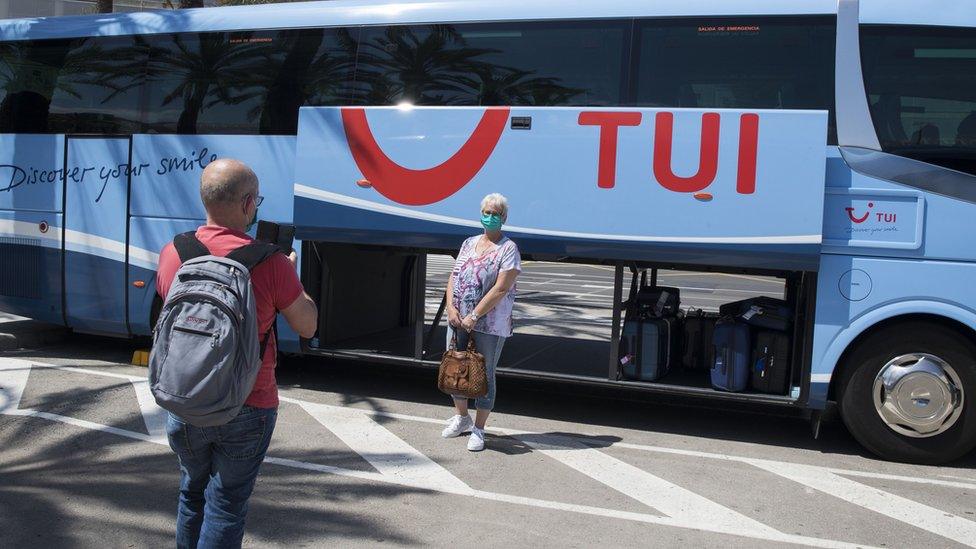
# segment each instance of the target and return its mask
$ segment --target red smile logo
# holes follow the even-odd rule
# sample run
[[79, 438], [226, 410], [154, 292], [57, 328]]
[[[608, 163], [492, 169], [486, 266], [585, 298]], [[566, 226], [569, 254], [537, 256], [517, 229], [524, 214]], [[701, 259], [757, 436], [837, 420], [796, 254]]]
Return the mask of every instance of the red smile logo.
[[[859, 217], [855, 216], [853, 207], [847, 207], [845, 209], [850, 219], [853, 223], [858, 224], [865, 222], [868, 218], [870, 214], [870, 211], [866, 212], [863, 216]], [[868, 203], [868, 209], [870, 210], [875, 205], [872, 203]]]
[[487, 108], [478, 124], [468, 139], [453, 156], [444, 162], [431, 168], [418, 170], [406, 168], [396, 163], [384, 153], [374, 137], [368, 123], [365, 108], [343, 108], [341, 112], [344, 129], [351, 153], [366, 182], [360, 186], [371, 186], [388, 199], [407, 205], [427, 205], [444, 199], [461, 189], [480, 171], [495, 148], [507, 123], [510, 111], [508, 107]]

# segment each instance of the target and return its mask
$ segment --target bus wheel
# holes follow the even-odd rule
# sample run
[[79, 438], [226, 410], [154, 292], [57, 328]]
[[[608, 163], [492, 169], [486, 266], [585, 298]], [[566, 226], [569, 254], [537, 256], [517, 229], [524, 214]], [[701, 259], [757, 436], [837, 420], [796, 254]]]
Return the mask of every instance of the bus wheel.
[[886, 459], [915, 463], [934, 464], [946, 462], [961, 457], [976, 446], [976, 345], [955, 331], [925, 323], [910, 323], [870, 335], [854, 349], [845, 365], [841, 381], [840, 411], [845, 424], [854, 437], [870, 451]]

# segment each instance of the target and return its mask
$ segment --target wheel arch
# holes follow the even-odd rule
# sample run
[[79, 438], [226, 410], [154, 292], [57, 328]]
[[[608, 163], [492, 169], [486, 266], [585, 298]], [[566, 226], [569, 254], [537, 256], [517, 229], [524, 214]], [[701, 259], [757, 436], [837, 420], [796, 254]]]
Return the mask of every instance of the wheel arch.
[[976, 346], [976, 313], [950, 304], [934, 302], [912, 302], [892, 305], [875, 310], [856, 319], [847, 329], [840, 333], [831, 346], [832, 352], [827, 355], [836, 357], [830, 361], [832, 373], [828, 391], [828, 399], [835, 402], [839, 397], [839, 385], [844, 377], [848, 358], [857, 345], [878, 332], [894, 329], [901, 325], [916, 322], [922, 322], [939, 326], [957, 333]]

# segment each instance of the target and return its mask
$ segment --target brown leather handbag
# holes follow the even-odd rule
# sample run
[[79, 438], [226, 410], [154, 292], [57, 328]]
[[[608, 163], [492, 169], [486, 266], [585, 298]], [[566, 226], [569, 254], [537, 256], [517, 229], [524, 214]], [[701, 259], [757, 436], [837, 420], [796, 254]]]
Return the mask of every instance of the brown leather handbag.
[[461, 351], [456, 349], [457, 340], [456, 335], [452, 339], [449, 349], [444, 352], [439, 369], [438, 378], [438, 388], [443, 392], [453, 396], [460, 396], [470, 398], [479, 398], [485, 396], [488, 391], [488, 382], [484, 356], [476, 350], [473, 336], [469, 338], [467, 350]]

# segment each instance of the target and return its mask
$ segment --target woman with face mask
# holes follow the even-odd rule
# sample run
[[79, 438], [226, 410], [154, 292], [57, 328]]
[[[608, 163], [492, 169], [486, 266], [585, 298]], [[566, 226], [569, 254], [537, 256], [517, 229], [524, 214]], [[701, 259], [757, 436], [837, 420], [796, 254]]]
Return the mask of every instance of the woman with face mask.
[[446, 309], [448, 314], [448, 346], [456, 335], [457, 349], [467, 348], [469, 338], [473, 337], [477, 351], [484, 355], [488, 381], [488, 394], [474, 401], [476, 415], [473, 421], [468, 413], [469, 401], [465, 398], [453, 397], [455, 413], [442, 433], [443, 438], [453, 438], [470, 431], [467, 447], [469, 451], [481, 451], [485, 444], [484, 428], [494, 404], [495, 392], [495, 369], [506, 338], [512, 335], [512, 311], [516, 294], [515, 281], [521, 270], [519, 250], [515, 243], [502, 234], [501, 227], [507, 219], [508, 207], [506, 197], [494, 192], [481, 201], [481, 223], [485, 231], [464, 241], [448, 281]]

